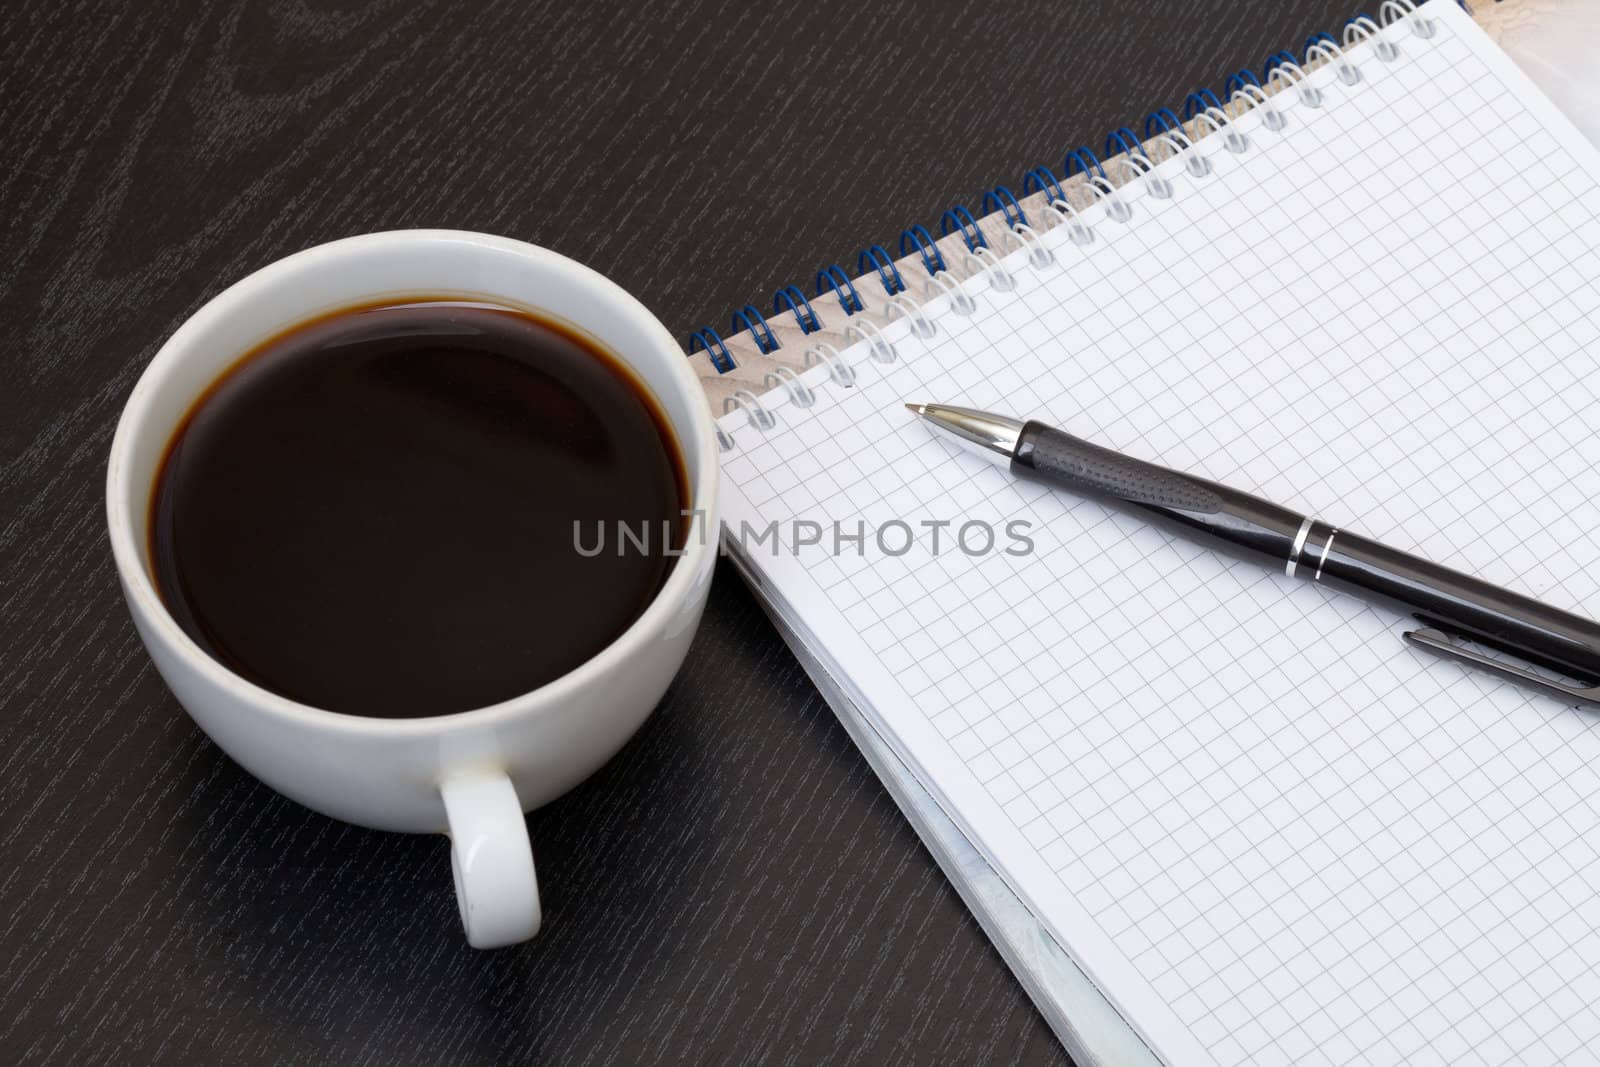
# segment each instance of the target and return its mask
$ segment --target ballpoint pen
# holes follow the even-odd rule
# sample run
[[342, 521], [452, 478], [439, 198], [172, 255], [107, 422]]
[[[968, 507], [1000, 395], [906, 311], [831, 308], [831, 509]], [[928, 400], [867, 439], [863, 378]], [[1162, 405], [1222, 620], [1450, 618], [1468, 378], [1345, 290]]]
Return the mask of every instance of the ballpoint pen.
[[[1118, 453], [1035, 421], [1027, 422], [966, 408], [932, 404], [906, 404], [914, 413], [973, 452], [1007, 466], [1014, 474], [1094, 497], [1235, 557], [1282, 568], [1286, 575], [1320, 583], [1402, 611], [1419, 625], [1403, 634], [1413, 644], [1573, 702], [1600, 703], [1600, 624], [1229, 487]], [[1506, 656], [1583, 683], [1577, 685], [1538, 673]], [[1488, 647], [1503, 655], [1489, 655], [1472, 645]]]

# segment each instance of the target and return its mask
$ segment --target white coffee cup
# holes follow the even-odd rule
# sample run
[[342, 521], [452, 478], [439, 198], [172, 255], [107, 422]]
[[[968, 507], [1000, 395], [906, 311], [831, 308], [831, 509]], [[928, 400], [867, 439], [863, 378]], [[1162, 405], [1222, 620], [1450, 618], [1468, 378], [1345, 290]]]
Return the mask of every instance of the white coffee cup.
[[[558, 254], [518, 241], [467, 232], [420, 230], [370, 234], [315, 247], [267, 266], [224, 291], [187, 320], [156, 354], [128, 399], [112, 445], [106, 481], [110, 543], [132, 617], [160, 673], [194, 720], [235, 760], [272, 788], [316, 811], [364, 826], [395, 831], [448, 833], [458, 901], [468, 940], [478, 948], [497, 947], [530, 938], [541, 925], [537, 883], [523, 815], [577, 785], [620, 748], [656, 706], [684, 657], [706, 601], [716, 555], [718, 467], [712, 417], [681, 349], [647, 309], [608, 279]], [[488, 707], [429, 718], [387, 719], [342, 714], [297, 703], [245, 681], [207, 654], [179, 627], [159, 598], [151, 576], [147, 526], [154, 479], [168, 442], [192, 405], [244, 352], [287, 327], [337, 309], [381, 299], [455, 295], [533, 309], [578, 328], [627, 363], [658, 399], [685, 457], [694, 517], [687, 543], [658, 596], [623, 634], [581, 666], [532, 692]], [[580, 611], [582, 606], [529, 604], [528, 611]]]

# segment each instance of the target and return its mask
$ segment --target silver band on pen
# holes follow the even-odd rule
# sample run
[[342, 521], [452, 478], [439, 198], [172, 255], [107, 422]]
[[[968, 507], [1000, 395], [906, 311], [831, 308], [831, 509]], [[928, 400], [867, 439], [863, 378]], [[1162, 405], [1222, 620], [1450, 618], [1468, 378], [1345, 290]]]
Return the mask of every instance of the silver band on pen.
[[1313, 580], [1320, 580], [1334, 539], [1339, 531], [1339, 528], [1332, 528], [1322, 545], [1321, 553], [1318, 558], [1317, 566], [1313, 576]]
[[1305, 517], [1302, 522], [1296, 535], [1285, 566], [1285, 575], [1292, 578], [1296, 571], [1297, 564], [1314, 521], [1311, 517]]

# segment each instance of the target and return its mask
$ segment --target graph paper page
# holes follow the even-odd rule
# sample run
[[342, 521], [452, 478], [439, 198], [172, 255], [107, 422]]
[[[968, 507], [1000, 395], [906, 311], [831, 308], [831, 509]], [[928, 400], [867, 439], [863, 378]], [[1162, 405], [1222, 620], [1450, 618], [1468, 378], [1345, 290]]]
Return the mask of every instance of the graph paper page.
[[[777, 540], [744, 544], [761, 582], [785, 601], [943, 805], [1165, 1061], [1175, 1064], [1541, 1064], [1595, 1061], [1600, 1027], [1592, 996], [1600, 959], [1600, 719], [1407, 647], [1400, 616], [1258, 566], [1231, 562], [1090, 501], [1024, 483], [930, 435], [901, 402], [941, 401], [1042, 419], [1105, 446], [1224, 482], [1570, 610], [1600, 613], [1600, 158], [1453, 4], [1431, 3], [1432, 37], [1399, 23], [1391, 62], [1366, 43], [1348, 51], [1360, 81], [1347, 85], [1330, 66], [1312, 74], [1322, 107], [1280, 93], [1281, 131], [1256, 112], [1238, 121], [1242, 152], [1211, 136], [1199, 146], [1211, 172], [1196, 178], [1180, 157], [1157, 168], [1174, 195], [1155, 197], [1147, 180], [1124, 190], [1131, 219], [1085, 210], [1086, 242], [1064, 224], [1043, 233], [1050, 266], [1009, 254], [1010, 290], [974, 278], [970, 314], [929, 299], [929, 338], [902, 318], [882, 333], [892, 361], [865, 342], [841, 354], [856, 380], [845, 388], [821, 365], [802, 377], [814, 401], [780, 388], [762, 398], [775, 424], [760, 431], [738, 410], [725, 418], [725, 536], [777, 523]], [[964, 522], [996, 531], [994, 550], [969, 554], [950, 544]], [[1023, 519], [1032, 552], [1007, 535]]]

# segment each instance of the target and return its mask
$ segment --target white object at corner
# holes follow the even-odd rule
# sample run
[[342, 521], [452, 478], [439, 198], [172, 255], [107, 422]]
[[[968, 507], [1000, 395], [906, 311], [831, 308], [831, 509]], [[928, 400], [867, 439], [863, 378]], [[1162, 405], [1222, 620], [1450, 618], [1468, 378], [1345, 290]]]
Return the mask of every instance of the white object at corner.
[[1500, 46], [1594, 144], [1600, 147], [1600, 64], [1594, 63], [1596, 44], [1600, 39], [1600, 3], [1595, 0], [1529, 0], [1505, 6], [1477, 0], [1470, 5]]

